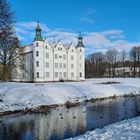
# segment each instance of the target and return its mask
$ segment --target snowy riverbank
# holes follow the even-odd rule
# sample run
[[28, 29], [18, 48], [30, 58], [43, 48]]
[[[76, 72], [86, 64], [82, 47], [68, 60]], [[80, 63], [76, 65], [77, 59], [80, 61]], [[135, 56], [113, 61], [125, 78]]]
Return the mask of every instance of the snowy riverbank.
[[139, 140], [140, 138], [140, 117], [135, 117], [137, 118], [130, 119], [115, 123], [111, 125], [108, 125], [101, 129], [96, 129], [78, 137], [68, 139], [71, 140]]
[[[66, 101], [79, 102], [84, 100], [93, 98], [106, 97], [115, 95], [134, 94], [140, 94], [140, 79], [126, 78], [127, 79], [119, 78], [108, 79], [106, 78], [103, 78], [99, 79], [92, 79], [86, 80], [83, 82], [66, 82], [46, 83], [42, 84], [28, 83], [20, 83], [8, 82], [0, 83], [0, 112], [16, 110], [20, 110], [22, 109], [36, 107], [42, 105], [43, 105], [64, 104]], [[107, 84], [102, 84], [100, 83], [105, 83], [109, 81], [114, 82], [120, 82], [121, 83]]]

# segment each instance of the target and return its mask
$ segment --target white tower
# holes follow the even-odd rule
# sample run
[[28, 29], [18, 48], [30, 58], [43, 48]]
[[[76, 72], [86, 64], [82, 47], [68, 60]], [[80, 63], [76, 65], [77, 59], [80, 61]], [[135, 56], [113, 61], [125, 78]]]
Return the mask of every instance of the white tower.
[[85, 50], [83, 42], [83, 38], [81, 34], [81, 33], [80, 31], [78, 38], [78, 44], [76, 48], [77, 50], [77, 80], [84, 80], [85, 78], [85, 60], [84, 56]]
[[39, 21], [36, 28], [36, 35], [33, 42], [33, 59], [34, 63], [33, 61], [34, 67], [34, 75], [33, 73], [34, 77], [34, 81], [36, 82], [37, 80], [38, 82], [43, 81], [45, 80], [44, 67], [44, 41], [41, 35], [41, 29], [39, 23]]

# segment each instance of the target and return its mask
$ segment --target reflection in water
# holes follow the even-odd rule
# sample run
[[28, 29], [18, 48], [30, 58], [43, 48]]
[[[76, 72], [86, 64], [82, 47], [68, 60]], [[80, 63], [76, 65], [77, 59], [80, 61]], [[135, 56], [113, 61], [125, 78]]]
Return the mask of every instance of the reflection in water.
[[74, 108], [68, 110], [63, 107], [58, 109], [60, 110], [58, 111], [57, 109], [52, 111], [47, 115], [38, 115], [36, 120], [34, 121], [35, 131], [35, 138], [40, 140], [51, 139], [58, 137], [58, 139], [63, 139], [63, 137], [68, 135], [72, 136], [78, 131], [76, 130], [80, 128], [81, 132], [85, 132], [86, 124], [86, 114], [82, 112], [85, 110], [85, 107], [79, 107], [81, 106]]
[[103, 101], [98, 101], [94, 103], [90, 103], [79, 105], [79, 106], [68, 109], [64, 107], [60, 107], [56, 109], [52, 109], [48, 114], [38, 114], [16, 115], [12, 115], [5, 117], [0, 118], [0, 140], [50, 140], [48, 139], [54, 140], [67, 138], [76, 136], [82, 134], [88, 130], [92, 130], [96, 128], [100, 128], [108, 124], [109, 124], [125, 119], [134, 117], [140, 114], [140, 97], [139, 95], [136, 97], [122, 97], [115, 99], [110, 99]]

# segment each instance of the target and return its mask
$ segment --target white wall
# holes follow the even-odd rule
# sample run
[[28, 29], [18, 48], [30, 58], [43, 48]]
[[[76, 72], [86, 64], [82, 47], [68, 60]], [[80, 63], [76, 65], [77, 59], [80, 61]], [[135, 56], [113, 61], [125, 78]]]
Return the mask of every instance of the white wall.
[[[74, 48], [76, 47], [72, 44], [67, 48], [63, 45], [61, 41], [60, 41], [53, 46], [52, 44], [51, 46], [47, 40], [44, 41], [37, 41], [33, 42], [33, 44], [34, 45], [25, 47], [23, 52], [25, 55], [25, 59], [26, 71], [24, 71], [21, 69], [20, 68], [19, 72], [21, 75], [16, 79], [20, 79], [19, 82], [22, 78], [22, 81], [32, 81], [36, 82], [55, 81], [59, 81], [60, 79], [69, 80], [84, 80], [85, 78], [85, 63], [84, 52], [84, 48]], [[37, 77], [37, 73], [39, 73], [39, 77]], [[80, 78], [80, 74], [81, 72], [82, 76]], [[39, 66], [37, 66], [37, 61], [38, 63]], [[38, 51], [38, 55], [37, 57], [37, 53]], [[56, 57], [57, 54], [57, 59]]]

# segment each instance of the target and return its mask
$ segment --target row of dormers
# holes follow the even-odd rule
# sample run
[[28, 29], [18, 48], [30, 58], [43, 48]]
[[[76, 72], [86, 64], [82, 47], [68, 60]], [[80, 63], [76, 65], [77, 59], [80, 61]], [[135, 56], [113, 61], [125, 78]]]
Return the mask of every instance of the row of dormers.
[[46, 41], [41, 42], [43, 41], [35, 41], [33, 44], [33, 46], [40, 47], [38, 46], [43, 46], [47, 49], [53, 49], [61, 51], [70, 51], [75, 52], [77, 50], [77, 46], [76, 48], [73, 43], [71, 43], [68, 45], [64, 45], [60, 40], [57, 42], [49, 43], [47, 39], [44, 40]]

